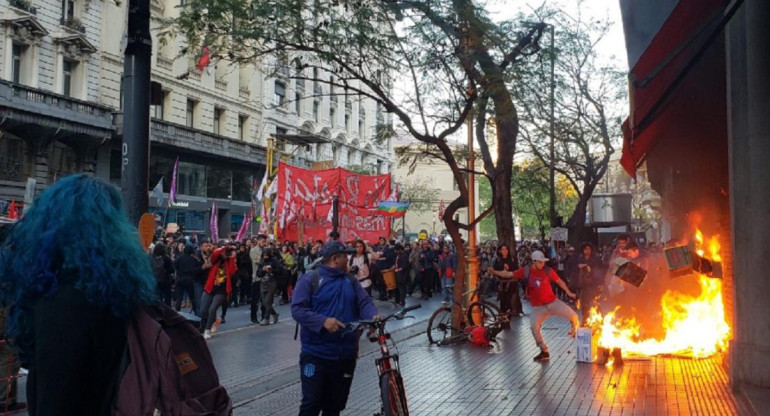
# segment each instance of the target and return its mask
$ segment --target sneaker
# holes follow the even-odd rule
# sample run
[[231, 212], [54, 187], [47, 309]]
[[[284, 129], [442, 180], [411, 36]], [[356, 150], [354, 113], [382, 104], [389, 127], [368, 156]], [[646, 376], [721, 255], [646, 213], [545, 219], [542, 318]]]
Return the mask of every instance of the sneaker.
[[[28, 369], [21, 367], [19, 370], [18, 374], [21, 375], [28, 375], [29, 373]], [[24, 404], [25, 406], [27, 405], [25, 404]]]
[[534, 361], [548, 361], [550, 358], [549, 352], [543, 351], [541, 350], [540, 354], [534, 357]]
[[212, 337], [211, 332], [210, 330], [205, 330], [203, 335], [204, 339], [208, 340], [209, 339]]
[[260, 323], [261, 326], [265, 326], [270, 324], [269, 323], [268, 319], [264, 318], [266, 319], [263, 319]]
[[277, 324], [279, 319], [279, 314], [277, 313], [273, 315], [273, 324]]

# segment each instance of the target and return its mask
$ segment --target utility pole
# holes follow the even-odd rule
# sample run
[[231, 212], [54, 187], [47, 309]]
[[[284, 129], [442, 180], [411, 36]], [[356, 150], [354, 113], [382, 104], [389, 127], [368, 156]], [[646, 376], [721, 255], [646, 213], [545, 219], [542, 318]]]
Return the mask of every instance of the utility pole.
[[132, 224], [137, 225], [142, 214], [147, 212], [149, 203], [148, 191], [150, 144], [150, 114], [151, 62], [152, 43], [150, 31], [150, 0], [128, 0], [128, 21], [123, 80], [124, 89], [123, 102], [124, 113], [123, 119], [121, 189], [128, 217]]
[[[467, 119], [468, 137], [467, 136], [469, 150], [467, 166], [468, 172], [468, 211], [468, 224], [470, 224], [476, 219], [475, 206], [476, 199], [475, 186], [475, 159], [472, 115], [469, 114]], [[479, 273], [479, 264], [476, 249], [476, 227], [475, 225], [469, 229], [468, 249], [467, 256], [468, 268], [467, 283], [466, 288], [475, 288], [477, 284], [477, 280]], [[481, 322], [480, 309], [476, 308], [473, 313], [474, 322]], [[475, 300], [470, 294], [464, 305], [466, 306]]]
[[550, 61], [551, 65], [550, 72], [550, 156], [549, 177], [550, 181], [549, 204], [549, 215], [551, 227], [557, 226], [556, 222], [555, 191], [555, 115], [555, 53], [554, 26], [549, 24], [551, 35]]

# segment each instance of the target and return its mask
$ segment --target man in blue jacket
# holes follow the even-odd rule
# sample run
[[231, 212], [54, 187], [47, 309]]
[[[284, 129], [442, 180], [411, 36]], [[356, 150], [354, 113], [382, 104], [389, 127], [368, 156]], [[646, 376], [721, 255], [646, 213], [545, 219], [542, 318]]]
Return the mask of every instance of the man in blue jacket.
[[324, 260], [317, 270], [300, 276], [292, 297], [292, 315], [301, 327], [301, 344], [300, 365], [303, 396], [299, 416], [317, 416], [322, 410], [324, 416], [338, 415], [345, 408], [356, 364], [359, 335], [353, 331], [342, 331], [349, 322], [376, 319], [378, 312], [373, 302], [355, 278], [351, 279], [347, 276], [348, 256], [352, 252], [342, 242], [331, 241], [324, 244], [319, 254]]

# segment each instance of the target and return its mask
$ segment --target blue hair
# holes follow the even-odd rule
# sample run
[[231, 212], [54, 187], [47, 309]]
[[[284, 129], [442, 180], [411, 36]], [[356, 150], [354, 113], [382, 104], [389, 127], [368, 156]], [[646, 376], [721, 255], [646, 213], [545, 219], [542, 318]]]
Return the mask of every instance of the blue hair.
[[127, 318], [138, 303], [151, 303], [155, 301], [155, 282], [148, 256], [141, 247], [137, 228], [130, 223], [124, 210], [120, 194], [114, 186], [86, 175], [80, 174], [63, 178], [43, 192], [22, 219], [14, 225], [0, 252], [0, 300], [11, 305], [8, 333], [15, 341], [20, 350], [27, 351], [32, 347], [32, 312], [37, 300], [56, 293], [61, 283], [73, 284], [75, 288], [83, 292], [88, 300], [97, 306], [106, 308], [117, 318]]

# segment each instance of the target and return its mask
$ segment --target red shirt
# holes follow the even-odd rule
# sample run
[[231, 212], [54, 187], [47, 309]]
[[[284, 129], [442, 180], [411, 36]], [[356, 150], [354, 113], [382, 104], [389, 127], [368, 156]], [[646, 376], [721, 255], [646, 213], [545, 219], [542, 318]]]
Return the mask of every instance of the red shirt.
[[[551, 281], [556, 282], [560, 280], [557, 274], [552, 268], [537, 269], [534, 267], [530, 266], [530, 270], [529, 279], [526, 291], [532, 306], [540, 306], [548, 304], [557, 299], [553, 291], [551, 285]], [[512, 272], [515, 279], [525, 279], [525, 266]], [[550, 273], [546, 273], [547, 269]]]

